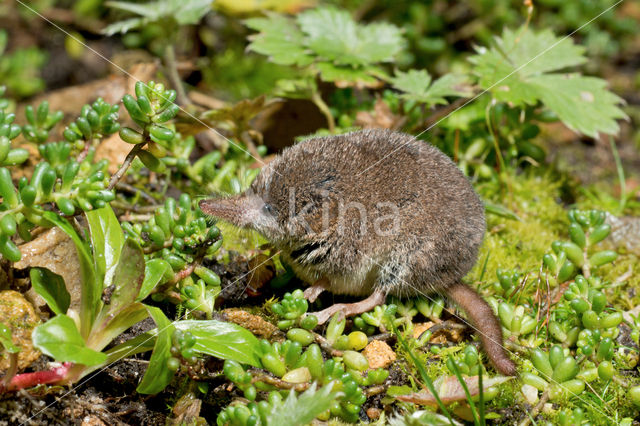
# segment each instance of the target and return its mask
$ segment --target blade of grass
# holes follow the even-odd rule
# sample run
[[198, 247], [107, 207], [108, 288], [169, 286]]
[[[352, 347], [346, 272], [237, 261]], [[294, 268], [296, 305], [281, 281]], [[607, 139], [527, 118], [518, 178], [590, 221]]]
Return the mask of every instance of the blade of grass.
[[623, 213], [624, 209], [626, 206], [627, 202], [626, 183], [624, 171], [621, 161], [614, 139], [610, 137], [609, 139], [612, 152], [616, 166], [620, 188], [620, 197], [619, 214]]
[[471, 395], [466, 383], [462, 377], [457, 365], [455, 363], [451, 358], [448, 358], [446, 363], [449, 370], [453, 371], [461, 385], [464, 391], [472, 413], [474, 420], [474, 424], [477, 426], [484, 426], [484, 423], [481, 423], [478, 414], [477, 409]]
[[484, 399], [483, 378], [483, 370], [482, 365], [480, 365], [478, 371], [479, 398], [479, 412], [481, 424], [484, 425], [486, 424], [485, 413]]
[[425, 369], [417, 358], [412, 352], [403, 336], [401, 334], [391, 318], [388, 319], [392, 327], [393, 331], [404, 350], [408, 353], [420, 374], [423, 381], [436, 400], [439, 407], [453, 426], [455, 424], [449, 412], [444, 404], [439, 397], [431, 380], [427, 374]]

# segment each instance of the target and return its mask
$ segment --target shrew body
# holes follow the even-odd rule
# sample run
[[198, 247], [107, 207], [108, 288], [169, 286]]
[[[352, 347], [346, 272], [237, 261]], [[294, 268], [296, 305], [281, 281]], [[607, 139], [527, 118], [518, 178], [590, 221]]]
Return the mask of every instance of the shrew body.
[[435, 148], [406, 134], [377, 130], [368, 130], [336, 136], [310, 139], [287, 149], [265, 167], [244, 195], [222, 200], [203, 200], [200, 205], [204, 212], [240, 226], [254, 229], [266, 236], [281, 253], [283, 260], [290, 264], [299, 277], [313, 285], [304, 294], [312, 301], [325, 289], [333, 293], [368, 297], [361, 302], [350, 304], [336, 304], [316, 314], [322, 323], [336, 312], [353, 315], [366, 311], [383, 302], [388, 294], [404, 297], [437, 293], [446, 295], [463, 308], [479, 333], [486, 352], [497, 369], [504, 374], [515, 374], [515, 366], [503, 351], [501, 328], [487, 303], [473, 290], [461, 282], [462, 277], [474, 266], [485, 229], [483, 205], [466, 178], [448, 157]]

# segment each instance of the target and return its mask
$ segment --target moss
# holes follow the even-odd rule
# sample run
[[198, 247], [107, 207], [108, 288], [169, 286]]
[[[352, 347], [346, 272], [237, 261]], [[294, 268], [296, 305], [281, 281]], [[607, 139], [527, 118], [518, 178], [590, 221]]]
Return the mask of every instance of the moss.
[[567, 238], [568, 217], [562, 202], [563, 193], [566, 189], [566, 181], [550, 173], [543, 173], [539, 171], [534, 171], [519, 175], [514, 175], [509, 178], [511, 191], [507, 202], [502, 202], [497, 184], [486, 184], [479, 187], [479, 191], [485, 199], [504, 205], [518, 215], [520, 221], [491, 214], [487, 215], [487, 232], [479, 254], [479, 260], [467, 278], [472, 281], [490, 282], [495, 280], [497, 269], [517, 269], [521, 271], [537, 270], [540, 266], [543, 254], [549, 252], [552, 241]]

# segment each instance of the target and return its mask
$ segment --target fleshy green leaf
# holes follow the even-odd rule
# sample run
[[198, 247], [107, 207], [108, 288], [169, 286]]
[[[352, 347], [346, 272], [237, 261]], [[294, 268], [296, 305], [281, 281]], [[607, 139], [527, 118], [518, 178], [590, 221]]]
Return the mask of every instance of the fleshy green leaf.
[[401, 96], [406, 99], [414, 100], [432, 106], [438, 104], [447, 104], [445, 97], [450, 96], [466, 97], [471, 96], [473, 92], [466, 76], [455, 74], [447, 74], [433, 82], [431, 77], [426, 70], [409, 70], [408, 72], [396, 71], [395, 76], [390, 80], [393, 87], [400, 91], [404, 92]]
[[111, 363], [124, 358], [140, 353], [150, 351], [154, 348], [157, 333], [147, 332], [130, 339], [123, 343], [112, 348], [105, 352], [107, 355], [107, 363]]
[[152, 355], [151, 356], [148, 367], [142, 380], [136, 390], [140, 393], [147, 394], [154, 394], [163, 390], [172, 380], [174, 373], [167, 368], [167, 361], [171, 355], [170, 351], [172, 344], [171, 340], [175, 329], [170, 320], [158, 308], [147, 306], [147, 310], [154, 320], [157, 326], [157, 335]]
[[117, 265], [119, 260], [124, 242], [124, 235], [119, 222], [110, 206], [86, 212], [87, 221], [89, 225], [90, 235], [93, 251], [95, 267], [100, 277], [104, 277], [103, 287], [110, 286]]
[[0, 351], [5, 350], [11, 353], [16, 353], [20, 351], [20, 347], [14, 344], [13, 341], [12, 334], [10, 328], [3, 323], [0, 323]]
[[75, 323], [70, 317], [60, 314], [41, 325], [35, 328], [32, 334], [33, 345], [43, 353], [52, 357], [57, 361], [64, 362], [71, 362], [91, 366], [101, 364], [106, 361], [106, 354], [91, 349], [86, 346], [85, 342], [76, 327]]
[[44, 218], [56, 226], [57, 226], [71, 238], [75, 245], [79, 260], [82, 277], [82, 288], [80, 314], [81, 334], [87, 337], [93, 325], [100, 302], [100, 296], [102, 292], [102, 280], [98, 279], [98, 275], [87, 244], [80, 238], [74, 229], [67, 220], [59, 216], [53, 212], [48, 211], [43, 213]]
[[168, 262], [162, 259], [152, 259], [146, 262], [143, 282], [136, 300], [140, 301], [146, 298], [157, 285], [160, 284], [164, 277], [171, 271], [171, 267]]
[[126, 330], [148, 317], [148, 313], [144, 305], [138, 302], [134, 302], [121, 308], [118, 312], [114, 312], [105, 308], [100, 312], [90, 336], [91, 340], [87, 343], [90, 347], [98, 350], [102, 350], [114, 339]]
[[145, 262], [142, 250], [138, 244], [132, 239], [128, 237], [122, 250], [122, 255], [115, 269], [113, 280], [114, 289], [110, 299], [109, 311], [114, 313], [134, 302], [142, 286], [145, 274]]
[[259, 349], [259, 341], [251, 332], [235, 324], [213, 320], [202, 321], [186, 320], [184, 321], [179, 321], [174, 324], [176, 329], [183, 331], [190, 331], [196, 338], [196, 342], [193, 348], [197, 352], [206, 354], [223, 359], [228, 359], [254, 366], [260, 366]]
[[63, 278], [47, 269], [43, 268], [32, 268], [30, 271], [31, 282], [34, 290], [44, 299], [51, 310], [56, 314], [65, 314], [70, 304], [70, 296], [66, 288]]
[[533, 33], [529, 28], [517, 31], [505, 30], [501, 37], [496, 38], [495, 45], [488, 49], [482, 48], [469, 60], [475, 65], [474, 72], [479, 78], [479, 83], [482, 88], [490, 91], [497, 100], [508, 102], [516, 106], [534, 105], [540, 101], [553, 112], [572, 130], [594, 137], [600, 132], [611, 134], [617, 133], [619, 128], [615, 120], [626, 116], [619, 107], [622, 102], [621, 98], [606, 90], [606, 82], [599, 78], [551, 73], [581, 64], [586, 61], [583, 48], [574, 44], [571, 39], [556, 37], [550, 30]]

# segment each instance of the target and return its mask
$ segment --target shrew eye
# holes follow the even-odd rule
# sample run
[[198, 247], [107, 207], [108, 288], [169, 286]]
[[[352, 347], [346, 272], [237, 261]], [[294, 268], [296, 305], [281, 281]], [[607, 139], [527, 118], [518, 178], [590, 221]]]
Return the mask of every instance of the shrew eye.
[[265, 213], [275, 216], [276, 212], [274, 207], [270, 204], [269, 203], [265, 203], [262, 208]]

